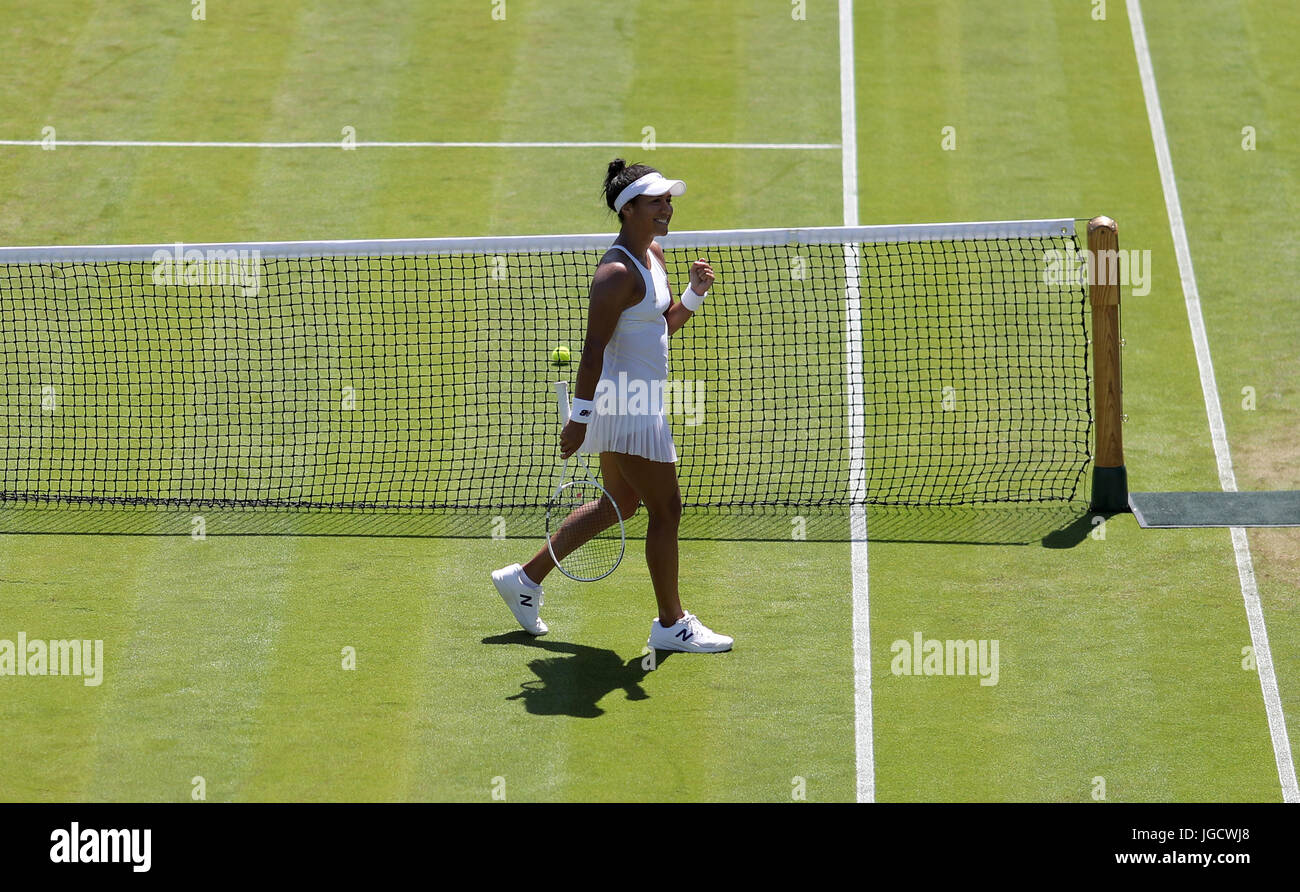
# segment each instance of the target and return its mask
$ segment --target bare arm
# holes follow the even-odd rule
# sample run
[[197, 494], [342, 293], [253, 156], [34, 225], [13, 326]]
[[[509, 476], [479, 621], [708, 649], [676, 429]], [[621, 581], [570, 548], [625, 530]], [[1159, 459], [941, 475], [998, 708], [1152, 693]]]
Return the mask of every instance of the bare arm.
[[[702, 295], [711, 288], [714, 280], [714, 273], [709, 263], [702, 258], [693, 263], [690, 273], [691, 288], [698, 294]], [[673, 302], [665, 313], [669, 337], [674, 334], [695, 314], [678, 301]], [[655, 252], [662, 264], [664, 260], [662, 249], [657, 242], [652, 244], [651, 250]]]
[[693, 316], [693, 312], [689, 310], [678, 301], [674, 301], [668, 310], [664, 314], [667, 322], [668, 330], [668, 334], [670, 337], [674, 334]]
[[[594, 398], [603, 367], [603, 354], [623, 312], [638, 301], [636, 286], [637, 276], [621, 263], [611, 262], [600, 265], [591, 286], [587, 328], [573, 396], [577, 399], [590, 400]], [[585, 438], [587, 425], [571, 421], [561, 434], [561, 456], [566, 459], [577, 450]]]

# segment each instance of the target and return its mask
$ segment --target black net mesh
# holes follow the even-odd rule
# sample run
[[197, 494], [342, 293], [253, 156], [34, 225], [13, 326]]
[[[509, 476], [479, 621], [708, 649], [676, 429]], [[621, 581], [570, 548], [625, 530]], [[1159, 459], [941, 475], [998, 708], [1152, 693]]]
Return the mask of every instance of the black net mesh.
[[[10, 506], [66, 505], [429, 511], [544, 512], [559, 466], [553, 381], [574, 379], [585, 326], [587, 293], [600, 250], [285, 258], [179, 265], [161, 274], [155, 261], [0, 263], [0, 502]], [[1089, 460], [1090, 419], [1086, 298], [1082, 284], [1047, 282], [1044, 252], [1077, 250], [1074, 237], [730, 247], [667, 251], [673, 290], [684, 288], [690, 261], [707, 255], [719, 278], [702, 311], [671, 339], [666, 409], [678, 448], [685, 509], [812, 509], [856, 504], [932, 507], [1077, 499]], [[850, 331], [858, 331], [861, 363], [860, 415], [851, 411]], [[855, 434], [861, 432], [861, 487], [852, 491]], [[574, 361], [556, 367], [550, 353], [559, 344], [569, 347]], [[855, 320], [845, 295], [857, 277], [860, 314]]]

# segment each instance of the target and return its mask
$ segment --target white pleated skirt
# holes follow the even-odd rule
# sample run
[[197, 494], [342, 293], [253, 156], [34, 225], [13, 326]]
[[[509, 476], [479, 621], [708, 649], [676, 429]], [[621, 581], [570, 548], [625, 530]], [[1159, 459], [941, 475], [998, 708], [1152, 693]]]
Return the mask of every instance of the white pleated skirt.
[[613, 452], [640, 456], [651, 461], [673, 463], [677, 462], [677, 454], [671, 430], [664, 414], [600, 414], [599, 409], [588, 425], [587, 433], [579, 452], [593, 454], [604, 452]]

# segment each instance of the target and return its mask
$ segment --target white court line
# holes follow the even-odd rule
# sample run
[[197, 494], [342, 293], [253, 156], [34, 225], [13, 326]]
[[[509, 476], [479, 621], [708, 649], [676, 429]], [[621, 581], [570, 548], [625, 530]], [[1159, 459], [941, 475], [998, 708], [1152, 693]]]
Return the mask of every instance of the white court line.
[[[66, 147], [153, 148], [227, 148], [250, 149], [287, 149], [318, 148], [339, 150], [345, 148], [342, 140], [329, 141], [271, 142], [138, 140], [66, 140], [55, 138], [52, 143], [56, 149]], [[650, 150], [651, 146], [643, 142], [462, 141], [416, 141], [394, 142], [357, 141], [348, 144], [346, 148], [629, 148]], [[654, 149], [806, 150], [837, 150], [841, 145], [825, 143], [740, 143], [664, 142], [657, 141], [652, 144]], [[0, 146], [40, 147], [46, 144], [41, 140], [0, 140]]]
[[[1180, 203], [1139, 0], [1127, 0], [1128, 12], [1165, 198], [1200, 375], [1201, 382], [1222, 490], [1236, 491], [1236, 484], [1207, 336]], [[1300, 802], [1300, 795], [1284, 716], [1246, 533], [1243, 528], [1231, 528], [1231, 535], [1272, 741], [1284, 802]]]
[[[848, 387], [850, 459], [850, 521], [852, 584], [855, 712], [856, 798], [857, 802], [875, 802], [875, 785], [871, 671], [867, 526], [863, 498], [865, 494], [864, 393], [862, 370], [862, 335], [858, 270], [858, 246], [845, 245], [847, 376]], [[839, 0], [839, 42], [840, 46], [843, 208], [845, 226], [858, 226], [858, 205], [854, 55], [852, 0]]]

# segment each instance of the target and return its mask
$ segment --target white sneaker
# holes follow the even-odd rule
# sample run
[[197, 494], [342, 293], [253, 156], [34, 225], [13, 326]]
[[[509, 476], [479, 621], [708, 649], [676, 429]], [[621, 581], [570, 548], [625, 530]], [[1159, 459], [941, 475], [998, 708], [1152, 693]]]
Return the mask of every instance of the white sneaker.
[[732, 650], [733, 638], [715, 633], [707, 627], [694, 615], [688, 612], [673, 625], [666, 628], [661, 625], [658, 618], [654, 618], [647, 646], [660, 650], [702, 653], [712, 653]]
[[524, 630], [535, 636], [547, 635], [548, 627], [539, 617], [539, 611], [544, 602], [542, 589], [524, 583], [522, 565], [514, 564], [491, 573], [492, 579], [500, 595]]

